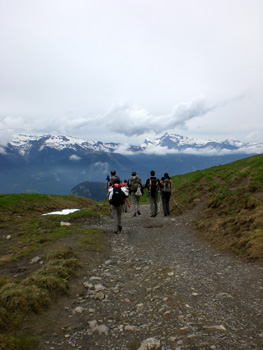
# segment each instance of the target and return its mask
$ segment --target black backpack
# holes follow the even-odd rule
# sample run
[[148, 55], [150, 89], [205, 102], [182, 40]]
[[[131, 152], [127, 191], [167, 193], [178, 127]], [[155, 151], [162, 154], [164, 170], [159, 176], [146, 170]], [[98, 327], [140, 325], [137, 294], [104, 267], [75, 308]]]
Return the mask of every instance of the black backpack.
[[157, 178], [153, 177], [154, 178], [150, 178], [149, 181], [149, 187], [148, 187], [150, 195], [153, 197], [156, 195], [156, 192], [158, 188], [159, 182], [159, 180]]
[[112, 198], [109, 203], [115, 206], [119, 206], [123, 204], [124, 202], [125, 197], [126, 197], [124, 193], [121, 189], [121, 187], [115, 187], [114, 185], [113, 189], [113, 193]]

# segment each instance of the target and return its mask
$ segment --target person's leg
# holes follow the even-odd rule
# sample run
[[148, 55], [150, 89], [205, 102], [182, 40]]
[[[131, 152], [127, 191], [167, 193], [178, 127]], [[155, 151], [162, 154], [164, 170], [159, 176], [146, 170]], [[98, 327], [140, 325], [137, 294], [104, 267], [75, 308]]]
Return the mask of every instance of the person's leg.
[[158, 202], [157, 204], [158, 200], [158, 192], [154, 197], [154, 211], [153, 215], [156, 216], [158, 212]]
[[131, 204], [132, 208], [133, 216], [136, 216], [136, 197], [133, 191], [131, 194]]
[[171, 193], [168, 193], [167, 200], [167, 215], [170, 215], [170, 203]]
[[117, 230], [119, 233], [122, 229], [122, 224], [121, 220], [122, 212], [122, 206], [118, 206], [120, 207], [117, 207]]
[[117, 233], [118, 231], [118, 215], [117, 213], [118, 207], [117, 207], [113, 205], [111, 205], [111, 209], [113, 221], [113, 225], [114, 233]]
[[163, 208], [163, 212], [164, 216], [167, 216], [167, 206], [165, 193], [162, 192], [161, 195]]
[[140, 215], [141, 214], [140, 209], [140, 196], [136, 196], [137, 211], [137, 214]]
[[150, 196], [150, 205], [151, 215], [154, 216], [154, 197]]

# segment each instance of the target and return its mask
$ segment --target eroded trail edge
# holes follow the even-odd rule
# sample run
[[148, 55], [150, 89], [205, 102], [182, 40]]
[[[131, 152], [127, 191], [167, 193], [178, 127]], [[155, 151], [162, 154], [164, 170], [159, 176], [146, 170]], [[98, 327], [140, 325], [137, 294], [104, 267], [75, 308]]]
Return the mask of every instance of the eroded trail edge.
[[190, 226], [196, 214], [190, 211], [181, 216], [165, 218], [159, 215], [155, 218], [150, 217], [147, 206], [142, 206], [142, 216], [131, 217], [131, 212], [123, 216], [123, 232], [117, 235], [112, 233], [112, 222], [109, 217], [97, 225], [106, 229], [109, 242], [109, 249], [106, 257], [83, 276], [79, 288], [75, 292], [70, 306], [63, 309], [58, 315], [53, 327], [41, 338], [39, 349], [82, 349], [119, 350], [124, 349], [137, 350], [145, 339], [154, 338], [160, 342], [160, 348], [165, 350], [172, 349], [180, 350], [187, 349], [263, 349], [263, 267], [261, 263], [243, 261], [233, 255], [217, 251], [198, 238]]

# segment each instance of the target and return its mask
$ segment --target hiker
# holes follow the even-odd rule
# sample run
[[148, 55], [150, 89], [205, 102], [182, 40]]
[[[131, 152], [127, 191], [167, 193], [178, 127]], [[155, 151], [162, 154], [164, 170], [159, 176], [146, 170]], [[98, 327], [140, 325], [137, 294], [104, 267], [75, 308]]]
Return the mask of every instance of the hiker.
[[150, 203], [151, 217], [156, 217], [158, 212], [158, 207], [157, 203], [158, 199], [158, 192], [160, 183], [159, 179], [155, 177], [155, 172], [153, 169], [150, 173], [151, 177], [147, 179], [145, 186], [148, 190], [148, 195], [150, 198]]
[[114, 184], [115, 180], [119, 178], [116, 174], [116, 170], [111, 170], [111, 175], [109, 178], [108, 174], [106, 179], [107, 181], [106, 188], [109, 189]]
[[120, 233], [122, 229], [121, 217], [124, 203], [127, 198], [127, 196], [124, 191], [120, 184], [121, 182], [119, 178], [117, 178], [114, 182], [113, 186], [110, 187], [109, 192], [109, 202], [111, 206], [112, 217], [114, 222], [114, 233]]
[[172, 182], [168, 174], [169, 173], [164, 173], [164, 175], [161, 180], [160, 183], [161, 195], [163, 207], [163, 210], [164, 216], [169, 216], [170, 214], [170, 202], [172, 186]]
[[128, 180], [127, 182], [126, 178], [122, 184], [121, 183], [122, 189], [126, 195], [127, 197], [123, 205], [123, 210], [126, 214], [128, 212], [128, 208], [132, 207], [131, 206], [128, 199], [129, 193], [128, 184]]
[[143, 194], [143, 188], [141, 179], [137, 174], [136, 172], [132, 172], [130, 179], [128, 180], [128, 184], [129, 192], [131, 196], [131, 202], [134, 218], [137, 214], [140, 215], [141, 215], [140, 206], [140, 198]]

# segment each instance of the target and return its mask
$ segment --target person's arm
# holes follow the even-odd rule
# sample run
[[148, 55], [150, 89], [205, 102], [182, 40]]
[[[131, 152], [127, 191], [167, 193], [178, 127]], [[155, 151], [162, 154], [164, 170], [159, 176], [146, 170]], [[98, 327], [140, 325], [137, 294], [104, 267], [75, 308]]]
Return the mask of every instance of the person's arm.
[[146, 183], [144, 188], [147, 189], [148, 189], [149, 181], [149, 179], [147, 179]]
[[129, 197], [125, 198], [125, 201], [127, 202], [129, 209], [131, 207], [130, 203], [128, 199], [128, 198]]

